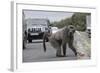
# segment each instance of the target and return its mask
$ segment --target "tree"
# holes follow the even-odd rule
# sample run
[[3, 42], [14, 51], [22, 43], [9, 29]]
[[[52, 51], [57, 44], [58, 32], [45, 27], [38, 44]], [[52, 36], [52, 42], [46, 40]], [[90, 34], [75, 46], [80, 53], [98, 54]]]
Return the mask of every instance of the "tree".
[[62, 28], [63, 27], [71, 24], [71, 18], [65, 18], [67, 19], [63, 19], [60, 21], [56, 22], [56, 21], [52, 23], [51, 22], [52, 26], [54, 26], [60, 28]]
[[78, 31], [85, 31], [86, 29], [86, 16], [91, 14], [89, 13], [75, 13], [71, 16], [73, 17], [62, 19], [63, 20], [56, 22], [58, 21], [56, 21], [52, 23], [51, 22], [52, 26], [57, 26], [55, 27], [61, 28], [68, 25], [74, 25]]
[[88, 14], [84, 13], [75, 13], [72, 17], [72, 25], [74, 25], [77, 29], [78, 30], [82, 31], [86, 30], [86, 15]]

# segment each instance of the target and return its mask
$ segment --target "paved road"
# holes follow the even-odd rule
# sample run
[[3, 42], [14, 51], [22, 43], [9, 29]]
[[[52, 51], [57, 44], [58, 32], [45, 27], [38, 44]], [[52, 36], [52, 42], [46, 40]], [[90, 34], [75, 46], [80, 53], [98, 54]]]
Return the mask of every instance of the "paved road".
[[47, 47], [47, 51], [45, 53], [43, 50], [42, 42], [37, 42], [39, 43], [33, 43], [27, 44], [27, 48], [23, 50], [23, 62], [29, 62], [42, 61], [51, 61], [64, 60], [74, 60], [78, 58], [76, 57], [75, 57], [73, 52], [71, 52], [73, 51], [68, 48], [67, 51], [67, 57], [62, 57], [58, 58], [60, 57], [56, 57], [56, 50], [52, 47], [51, 46], [49, 42], [46, 43]]
[[[36, 40], [38, 41], [34, 40], [36, 41], [33, 40], [33, 43], [29, 43], [27, 44], [27, 48], [23, 50], [23, 62], [33, 62], [46, 61], [57, 61], [61, 60], [59, 61], [64, 60], [77, 60], [77, 57], [75, 57], [73, 52], [72, 51], [72, 50], [67, 47], [67, 51], [66, 49], [67, 54], [66, 55], [68, 56], [64, 57], [56, 57], [56, 50], [51, 46], [49, 42], [46, 43], [47, 47], [47, 51], [45, 52], [43, 51], [43, 47], [42, 40]], [[84, 41], [80, 41], [79, 38], [78, 41], [82, 42]], [[84, 33], [80, 33], [82, 34], [85, 36], [87, 35], [85, 35], [83, 34]], [[80, 37], [76, 37], [78, 38]], [[78, 47], [80, 47], [79, 45]]]

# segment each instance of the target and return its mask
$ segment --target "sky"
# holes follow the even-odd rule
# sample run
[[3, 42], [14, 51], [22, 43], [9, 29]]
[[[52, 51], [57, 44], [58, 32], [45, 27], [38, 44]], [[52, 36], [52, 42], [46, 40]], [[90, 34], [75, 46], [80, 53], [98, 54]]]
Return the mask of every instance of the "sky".
[[59, 21], [63, 19], [71, 17], [74, 13], [70, 12], [64, 12], [56, 11], [58, 12], [54, 11], [56, 12], [52, 11], [42, 11], [28, 10], [24, 10], [25, 18], [25, 19], [32, 18], [42, 18], [49, 19], [51, 21], [49, 22]]

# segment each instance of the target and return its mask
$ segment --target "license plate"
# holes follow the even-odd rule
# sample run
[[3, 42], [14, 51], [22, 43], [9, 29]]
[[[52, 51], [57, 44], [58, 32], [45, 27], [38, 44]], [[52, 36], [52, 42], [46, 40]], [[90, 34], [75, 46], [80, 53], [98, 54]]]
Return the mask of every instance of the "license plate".
[[37, 33], [31, 33], [31, 35], [40, 35]]

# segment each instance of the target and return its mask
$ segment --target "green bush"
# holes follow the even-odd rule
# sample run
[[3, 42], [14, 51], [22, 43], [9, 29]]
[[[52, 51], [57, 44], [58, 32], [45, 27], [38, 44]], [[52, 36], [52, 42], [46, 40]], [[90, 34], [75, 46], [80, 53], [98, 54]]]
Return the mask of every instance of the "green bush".
[[63, 19], [63, 20], [56, 22], [56, 21], [52, 23], [51, 22], [51, 26], [55, 26], [56, 27], [61, 28], [68, 25], [74, 25], [75, 26], [77, 30], [81, 31], [85, 31], [86, 29], [86, 15], [89, 15], [89, 13], [75, 13], [71, 16], [73, 17]]

